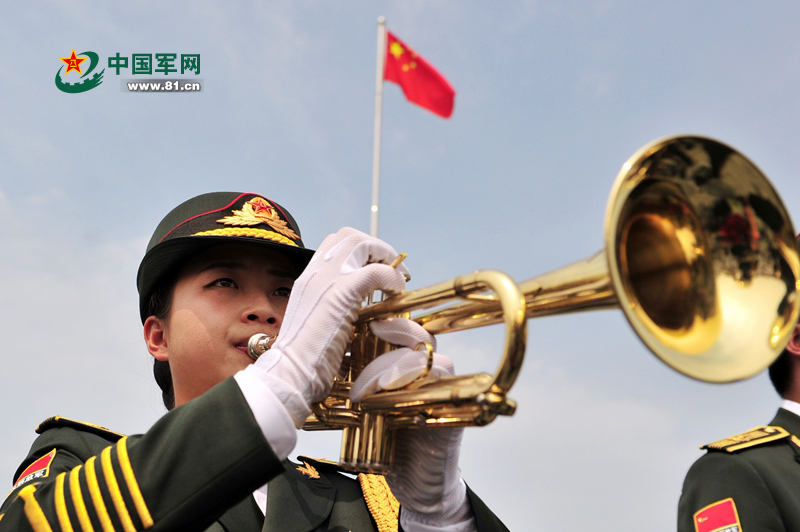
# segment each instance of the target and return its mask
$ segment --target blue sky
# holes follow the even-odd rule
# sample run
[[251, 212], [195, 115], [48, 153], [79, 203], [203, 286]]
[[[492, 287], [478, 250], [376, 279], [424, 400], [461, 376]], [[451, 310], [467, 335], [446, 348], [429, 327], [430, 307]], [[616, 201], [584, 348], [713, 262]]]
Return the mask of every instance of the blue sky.
[[[0, 481], [9, 484], [42, 419], [58, 414], [132, 433], [145, 431], [163, 412], [142, 339], [136, 308], [135, 272], [153, 228], [169, 209], [193, 195], [214, 190], [258, 191], [291, 209], [311, 247], [345, 224], [368, 231], [374, 110], [376, 18], [385, 15], [388, 28], [440, 71], [457, 91], [454, 115], [446, 121], [406, 102], [397, 86], [386, 84], [384, 95], [380, 236], [408, 255], [414, 289], [480, 269], [499, 269], [521, 281], [586, 257], [602, 248], [605, 205], [614, 178], [626, 159], [650, 140], [682, 132], [714, 137], [741, 150], [769, 176], [792, 214], [800, 210], [797, 165], [800, 65], [796, 32], [800, 7], [787, 2], [635, 2], [622, 0], [598, 2], [392, 2], [142, 2], [129, 5], [74, 1], [24, 4], [0, 19], [0, 159], [0, 223], [5, 230], [0, 238], [0, 329], [6, 361], [0, 379], [4, 431], [0, 439]], [[700, 454], [699, 445], [769, 422], [779, 403], [765, 375], [731, 385], [706, 385], [670, 371], [643, 347], [618, 310], [531, 319], [525, 367], [510, 395], [519, 402], [517, 415], [465, 433], [461, 463], [465, 479], [513, 530], [673, 530], [683, 474]], [[203, 92], [195, 94], [131, 94], [120, 91], [120, 77], [107, 68], [101, 86], [82, 94], [60, 93], [53, 78], [72, 49], [108, 55], [161, 52], [200, 54]], [[441, 337], [440, 348], [463, 373], [493, 371], [499, 359], [499, 330], [489, 328]], [[336, 458], [338, 434], [303, 434], [296, 453]]]

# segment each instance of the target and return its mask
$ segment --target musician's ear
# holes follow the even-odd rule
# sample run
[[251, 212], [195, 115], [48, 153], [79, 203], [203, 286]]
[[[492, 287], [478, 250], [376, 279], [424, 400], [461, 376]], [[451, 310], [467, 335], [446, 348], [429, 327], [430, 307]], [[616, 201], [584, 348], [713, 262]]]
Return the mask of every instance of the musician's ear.
[[169, 352], [166, 331], [164, 325], [163, 320], [151, 315], [145, 320], [144, 327], [144, 336], [148, 351], [156, 359], [162, 361], [168, 361], [169, 357]]

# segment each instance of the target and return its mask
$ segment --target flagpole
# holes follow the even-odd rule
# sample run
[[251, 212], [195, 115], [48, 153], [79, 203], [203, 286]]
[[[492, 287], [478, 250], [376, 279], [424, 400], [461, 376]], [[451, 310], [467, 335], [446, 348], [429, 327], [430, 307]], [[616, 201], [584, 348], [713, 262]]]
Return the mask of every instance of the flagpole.
[[374, 137], [373, 156], [372, 191], [370, 230], [370, 235], [377, 238], [378, 236], [378, 212], [381, 133], [383, 83], [386, 52], [386, 33], [385, 18], [379, 15], [378, 20], [376, 84], [375, 111]]

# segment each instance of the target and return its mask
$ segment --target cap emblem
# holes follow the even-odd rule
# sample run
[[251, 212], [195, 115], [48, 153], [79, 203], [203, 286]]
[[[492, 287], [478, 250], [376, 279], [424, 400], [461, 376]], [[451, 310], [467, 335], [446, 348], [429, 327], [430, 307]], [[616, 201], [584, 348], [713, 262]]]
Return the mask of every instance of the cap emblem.
[[275, 208], [266, 200], [260, 197], [255, 197], [244, 204], [241, 210], [232, 210], [233, 215], [225, 217], [216, 221], [225, 225], [238, 227], [265, 224], [269, 225], [275, 231], [285, 236], [294, 240], [299, 239], [299, 237], [288, 225], [286, 221], [281, 219]]

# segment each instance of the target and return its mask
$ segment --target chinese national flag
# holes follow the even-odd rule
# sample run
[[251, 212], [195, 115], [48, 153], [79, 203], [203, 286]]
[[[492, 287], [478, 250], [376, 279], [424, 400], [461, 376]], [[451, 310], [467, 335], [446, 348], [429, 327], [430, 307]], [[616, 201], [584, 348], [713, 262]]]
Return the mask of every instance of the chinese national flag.
[[387, 50], [384, 74], [384, 80], [399, 84], [408, 100], [444, 118], [449, 118], [453, 111], [455, 92], [446, 79], [422, 58], [394, 36], [391, 32], [387, 32]]

